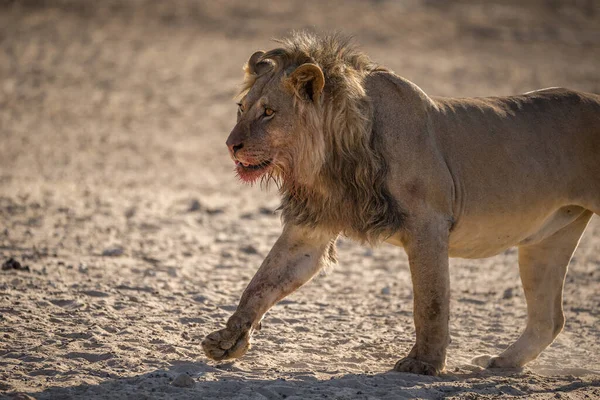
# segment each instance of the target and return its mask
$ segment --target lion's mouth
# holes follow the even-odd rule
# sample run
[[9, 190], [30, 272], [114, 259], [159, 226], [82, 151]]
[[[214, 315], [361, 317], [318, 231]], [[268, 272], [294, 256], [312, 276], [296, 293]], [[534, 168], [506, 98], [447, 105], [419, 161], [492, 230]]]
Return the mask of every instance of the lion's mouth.
[[272, 166], [272, 160], [266, 160], [256, 164], [252, 164], [237, 160], [235, 160], [236, 170], [239, 177], [245, 182], [251, 183], [255, 181], [268, 171], [267, 170]]
[[267, 167], [271, 164], [271, 160], [267, 160], [262, 162], [258, 164], [251, 164], [243, 162], [236, 160], [235, 163], [237, 168], [241, 168], [245, 170], [254, 171], [262, 169]]

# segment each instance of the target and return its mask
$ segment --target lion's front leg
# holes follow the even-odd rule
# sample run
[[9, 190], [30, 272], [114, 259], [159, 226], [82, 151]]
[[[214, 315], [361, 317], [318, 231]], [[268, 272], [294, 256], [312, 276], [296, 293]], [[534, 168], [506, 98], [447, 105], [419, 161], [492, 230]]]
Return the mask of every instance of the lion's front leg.
[[450, 340], [448, 327], [449, 313], [449, 280], [448, 257], [448, 233], [446, 225], [442, 224], [432, 224], [413, 234], [405, 241], [404, 246], [409, 258], [410, 267], [414, 296], [414, 317], [416, 332], [416, 342], [408, 356], [397, 362], [394, 367], [395, 371], [429, 375], [437, 375], [445, 369], [446, 349]]
[[335, 261], [335, 238], [330, 235], [293, 226], [286, 226], [282, 234], [244, 292], [236, 311], [229, 319], [225, 328], [208, 335], [202, 343], [203, 349], [208, 357], [215, 360], [221, 360], [241, 357], [250, 348], [250, 339], [254, 330], [258, 329], [261, 320], [266, 312], [276, 303], [310, 280], [323, 266]]

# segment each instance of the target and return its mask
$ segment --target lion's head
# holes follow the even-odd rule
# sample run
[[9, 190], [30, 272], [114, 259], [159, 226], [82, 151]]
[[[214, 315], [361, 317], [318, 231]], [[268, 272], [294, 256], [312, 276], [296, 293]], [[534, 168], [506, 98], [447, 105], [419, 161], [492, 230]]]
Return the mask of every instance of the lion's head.
[[325, 83], [323, 71], [316, 63], [306, 62], [296, 65], [281, 64], [283, 52], [278, 49], [267, 53], [260, 51], [253, 54], [245, 66], [246, 86], [245, 92], [238, 105], [237, 123], [227, 141], [230, 154], [236, 164], [237, 173], [243, 181], [252, 183], [262, 177], [309, 183], [306, 178], [317, 174], [323, 162], [324, 154], [324, 139], [322, 129], [318, 126], [320, 105]]
[[[280, 42], [285, 46], [266, 52], [259, 51], [253, 54], [245, 65], [245, 80], [238, 111], [238, 122], [228, 138], [227, 144], [239, 175], [245, 182], [253, 182], [265, 175], [303, 185], [313, 184], [324, 164], [328, 145], [339, 145], [346, 139], [356, 140], [363, 137], [365, 132], [359, 132], [356, 138], [333, 137], [345, 125], [363, 128], [365, 115], [368, 111], [368, 104], [349, 104], [353, 100], [358, 101], [365, 96], [361, 83], [363, 78], [373, 67], [367, 57], [349, 47], [347, 40], [337, 36], [321, 37], [304, 33], [298, 33]], [[359, 120], [341, 121], [346, 117], [358, 117]], [[355, 115], [350, 115], [349, 111], [355, 111]], [[329, 116], [334, 119], [327, 122]]]
[[[267, 52], [260, 51], [253, 54], [244, 67], [245, 78], [238, 111], [237, 123], [227, 139], [227, 145], [239, 176], [245, 182], [268, 181], [272, 179], [277, 183], [283, 196], [283, 218], [301, 224], [326, 226], [332, 231], [346, 231], [359, 238], [370, 240], [372, 233], [389, 230], [389, 216], [382, 215], [391, 207], [385, 184], [386, 169], [385, 161], [371, 137], [372, 109], [363, 85], [365, 77], [374, 70], [381, 70], [364, 55], [354, 49], [349, 40], [336, 35], [322, 37], [305, 33], [297, 33], [279, 42], [284, 46]], [[363, 212], [366, 208], [373, 209], [373, 214]]]

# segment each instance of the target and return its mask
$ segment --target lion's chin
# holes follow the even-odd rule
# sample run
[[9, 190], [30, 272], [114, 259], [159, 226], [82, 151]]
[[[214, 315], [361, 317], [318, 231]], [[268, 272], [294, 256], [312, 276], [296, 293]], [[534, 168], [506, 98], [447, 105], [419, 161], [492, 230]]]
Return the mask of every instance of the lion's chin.
[[267, 161], [257, 165], [245, 165], [239, 162], [236, 163], [236, 172], [240, 179], [245, 183], [251, 184], [255, 182], [267, 173], [272, 167], [271, 161]]

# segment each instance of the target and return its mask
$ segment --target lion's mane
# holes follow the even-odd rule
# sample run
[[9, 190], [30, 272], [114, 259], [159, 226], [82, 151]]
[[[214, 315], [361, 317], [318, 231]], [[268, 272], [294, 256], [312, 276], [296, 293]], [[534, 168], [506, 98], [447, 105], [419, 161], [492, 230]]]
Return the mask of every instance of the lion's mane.
[[[294, 171], [286, 171], [284, 167], [276, 177], [282, 197], [281, 211], [284, 221], [300, 225], [325, 228], [334, 233], [340, 232], [363, 242], [376, 243], [387, 238], [399, 230], [404, 220], [404, 215], [387, 189], [386, 182], [388, 170], [381, 143], [372, 131], [373, 109], [363, 84], [365, 78], [370, 72], [386, 70], [375, 64], [364, 54], [356, 50], [349, 39], [336, 34], [322, 37], [304, 32], [297, 32], [290, 37], [279, 41], [282, 47], [266, 52], [259, 61], [272, 63], [274, 74], [283, 72], [283, 81], [295, 95], [296, 112], [302, 116], [307, 133], [300, 138], [288, 165], [293, 165]], [[315, 102], [302, 101], [294, 86], [285, 80], [285, 76], [304, 63], [314, 63], [320, 67], [325, 77], [325, 85], [322, 96]], [[244, 91], [251, 87], [257, 77], [246, 69]]]

